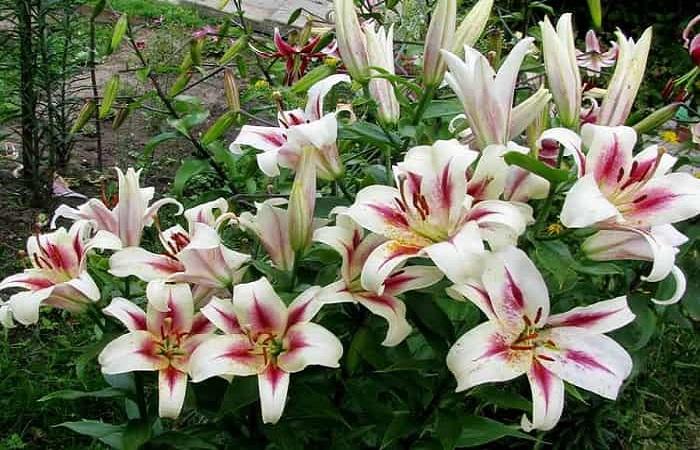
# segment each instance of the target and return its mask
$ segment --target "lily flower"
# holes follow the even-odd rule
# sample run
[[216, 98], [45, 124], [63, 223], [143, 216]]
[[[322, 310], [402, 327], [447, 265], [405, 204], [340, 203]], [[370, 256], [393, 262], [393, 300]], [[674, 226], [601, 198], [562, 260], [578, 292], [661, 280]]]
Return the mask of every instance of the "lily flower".
[[[125, 174], [117, 167], [119, 199], [113, 203], [106, 200], [91, 199], [77, 208], [73, 208], [67, 205], [60, 205], [57, 209], [51, 223], [53, 228], [58, 218], [63, 217], [74, 220], [90, 221], [96, 230], [103, 230], [118, 238], [124, 247], [139, 246], [144, 228], [152, 225], [159, 209], [166, 204], [174, 204], [178, 206], [178, 214], [182, 214], [183, 206], [173, 198], [163, 198], [148, 206], [154, 196], [154, 187], [141, 188], [139, 183], [140, 171], [129, 168]], [[111, 245], [111, 239], [104, 233], [99, 235], [109, 238], [104, 245]], [[100, 248], [101, 243], [94, 240], [94, 246]]]
[[[675, 247], [685, 240], [670, 224], [692, 218], [700, 213], [700, 180], [687, 173], [669, 173], [676, 161], [675, 157], [670, 156], [656, 146], [650, 146], [635, 156], [633, 151], [637, 138], [636, 132], [630, 127], [609, 127], [587, 124], [582, 127], [582, 139], [569, 131], [558, 129], [548, 130], [548, 138], [557, 140], [570, 149], [569, 153], [576, 155], [579, 178], [567, 194], [561, 214], [561, 223], [568, 228], [594, 227], [602, 230], [587, 239], [584, 245], [594, 259], [604, 260], [623, 259], [654, 260], [652, 272], [644, 278], [651, 282], [661, 281], [673, 271]], [[588, 149], [584, 159], [582, 145]], [[681, 272], [674, 270], [675, 277]], [[680, 288], [684, 281], [676, 284]], [[682, 293], [676, 292], [674, 298]]]
[[620, 31], [616, 33], [618, 37], [618, 60], [613, 74], [602, 102], [600, 110], [597, 116], [597, 124], [611, 126], [624, 125], [629, 115], [643, 78], [652, 37], [652, 27], [646, 29], [637, 43], [630, 38], [626, 38]]
[[[381, 26], [375, 31], [373, 23], [366, 25], [364, 31], [366, 39], [369, 57], [369, 62], [372, 67], [377, 67], [383, 69], [393, 76], [395, 74], [395, 70], [393, 44], [393, 25], [389, 28], [388, 32]], [[400, 115], [400, 107], [394, 91], [394, 87], [388, 79], [373, 77], [369, 83], [369, 87], [370, 93], [377, 103], [378, 113], [379, 120], [387, 124], [394, 124], [398, 122]]]
[[334, 0], [334, 8], [336, 21], [335, 28], [338, 45], [338, 50], [345, 66], [353, 79], [361, 83], [366, 82], [369, 78], [369, 59], [366, 39], [359, 22], [353, 0]]
[[14, 328], [15, 326], [14, 320], [11, 309], [10, 304], [0, 300], [0, 324], [5, 328]]
[[243, 212], [237, 219], [238, 226], [245, 231], [250, 231], [255, 234], [269, 256], [274, 266], [281, 271], [290, 271], [294, 268], [295, 254], [290, 242], [288, 210], [277, 207], [287, 203], [286, 199], [269, 199], [262, 203], [255, 203], [257, 211], [255, 216], [248, 212]]
[[385, 242], [373, 250], [368, 257], [361, 274], [361, 285], [367, 290], [381, 295], [385, 287], [385, 280], [397, 268], [411, 257], [429, 257], [446, 276], [455, 282], [480, 270], [480, 255], [483, 251], [482, 235], [494, 246], [513, 243], [525, 229], [527, 220], [518, 206], [499, 200], [487, 200], [476, 203], [467, 192], [467, 170], [479, 154], [454, 140], [437, 142], [431, 146], [420, 146], [409, 149], [404, 160], [394, 168], [397, 188], [377, 185], [366, 187], [357, 194], [355, 203], [348, 209], [348, 215], [364, 228], [387, 238]]
[[324, 243], [338, 252], [342, 257], [342, 265], [340, 271], [341, 279], [323, 288], [319, 294], [319, 300], [323, 303], [332, 303], [347, 302], [358, 303], [387, 321], [388, 329], [382, 345], [395, 346], [401, 343], [410, 333], [412, 328], [406, 319], [406, 306], [397, 296], [405, 292], [430, 286], [441, 280], [443, 275], [438, 268], [430, 266], [412, 266], [395, 269], [385, 280], [382, 295], [368, 291], [361, 286], [360, 279], [362, 269], [369, 256], [375, 249], [386, 241], [385, 237], [375, 234], [365, 234], [360, 226], [342, 211], [336, 217], [336, 225], [320, 228], [314, 232], [314, 241]]
[[138, 371], [158, 371], [159, 417], [174, 418], [179, 416], [185, 398], [191, 354], [215, 331], [215, 327], [200, 313], [195, 314], [192, 294], [187, 284], [170, 284], [155, 282], [149, 284], [147, 291], [148, 301], [146, 313], [135, 304], [124, 298], [114, 298], [108, 307], [103, 309], [104, 313], [122, 322], [129, 332], [110, 342], [97, 357], [103, 374], [117, 374]]
[[[220, 225], [233, 217], [227, 211], [228, 205], [223, 198], [187, 210], [184, 214], [188, 222], [189, 232], [178, 224], [160, 233], [160, 240], [164, 250], [164, 254], [156, 254], [139, 247], [130, 247], [116, 252], [110, 259], [110, 273], [115, 276], [122, 277], [133, 275], [144, 281], [164, 280], [175, 282], [196, 284], [195, 297], [198, 303], [219, 291], [230, 292], [230, 288], [241, 280], [247, 268], [246, 263], [250, 260], [250, 256], [227, 248], [222, 242], [217, 230]], [[217, 217], [215, 210], [220, 211]]]
[[586, 74], [590, 77], [599, 77], [603, 68], [610, 67], [614, 65], [617, 58], [617, 44], [613, 43], [610, 49], [603, 51], [598, 38], [594, 30], [589, 30], [586, 35], [585, 42], [585, 52], [581, 52], [580, 50], [576, 50], [576, 58], [579, 66], [586, 69]]
[[491, 144], [506, 145], [510, 139], [520, 134], [538, 115], [548, 103], [551, 97], [548, 91], [542, 87], [531, 97], [514, 108], [513, 104], [514, 92], [519, 68], [534, 39], [527, 38], [520, 41], [512, 50], [496, 73], [483, 55], [471, 47], [465, 47], [465, 56], [464, 61], [452, 53], [443, 50], [443, 54], [449, 70], [445, 77], [446, 81], [462, 102], [467, 120], [476, 139], [477, 146], [482, 149]]
[[487, 24], [493, 4], [493, 0], [479, 0], [471, 9], [461, 22], [460, 26], [456, 29], [456, 18], [457, 4], [456, 0], [439, 0], [433, 11], [431, 21], [425, 39], [423, 62], [423, 82], [426, 87], [437, 87], [443, 79], [445, 72], [445, 62], [441, 51], [449, 50], [456, 54], [461, 54], [465, 46], [473, 46], [481, 35]]
[[323, 104], [326, 94], [337, 84], [343, 82], [350, 83], [348, 75], [336, 74], [323, 79], [309, 89], [306, 110], [297, 109], [281, 112], [278, 117], [279, 127], [244, 126], [238, 136], [230, 146], [232, 153], [242, 154], [241, 145], [248, 145], [262, 152], [257, 157], [259, 167], [267, 176], [274, 177], [279, 175], [279, 166], [296, 170], [303, 148], [314, 148], [313, 156], [318, 177], [327, 180], [333, 180], [343, 175], [343, 168], [336, 145], [337, 133], [337, 121], [335, 112], [324, 115]]
[[482, 310], [488, 321], [472, 329], [459, 338], [447, 355], [447, 365], [457, 380], [457, 393], [484, 383], [508, 381], [526, 373], [533, 396], [533, 412], [531, 420], [524, 414], [521, 425], [524, 430], [550, 430], [556, 425], [562, 413], [565, 394], [564, 381], [612, 400], [616, 398], [622, 383], [631, 373], [632, 361], [625, 349], [604, 334], [622, 327], [635, 319], [624, 296], [573, 309], [565, 313], [550, 315], [550, 305], [547, 287], [540, 273], [524, 252], [513, 246], [485, 257], [483, 275], [467, 284], [455, 287], [453, 294], [464, 296]]
[[257, 375], [263, 423], [277, 423], [284, 410], [291, 373], [299, 372], [309, 365], [318, 365], [334, 368], [338, 367], [343, 351], [342, 345], [338, 338], [325, 328], [310, 321], [318, 311], [321, 305], [316, 298], [320, 287], [312, 287], [303, 292], [287, 307], [265, 277], [254, 282], [238, 285], [234, 288], [233, 301], [213, 299], [201, 312], [225, 334], [216, 336], [202, 344], [191, 357], [190, 371], [193, 381], [198, 382], [211, 377], [224, 375], [243, 376]]
[[549, 87], [558, 110], [562, 125], [568, 128], [577, 128], [579, 124], [579, 118], [582, 94], [581, 79], [577, 61], [572, 22], [572, 17], [569, 12], [561, 16], [557, 23], [555, 31], [547, 16], [539, 25], [542, 33], [543, 51], [545, 66]]
[[[68, 232], [62, 227], [50, 233], [33, 236], [28, 239], [26, 251], [32, 266], [21, 273], [8, 276], [0, 282], [0, 290], [19, 288], [24, 290], [11, 296], [8, 303], [14, 319], [24, 325], [34, 324], [38, 321], [40, 306], [45, 305], [67, 310], [73, 313], [82, 313], [88, 308], [89, 304], [100, 300], [100, 291], [87, 270], [87, 252], [95, 246], [90, 236], [92, 231], [90, 224], [81, 221], [74, 223]], [[99, 231], [96, 241], [106, 244], [111, 240], [104, 235], [105, 231]], [[118, 248], [120, 243], [113, 238], [111, 248]]]
[[[509, 142], [507, 146], [499, 145], [490, 145], [481, 152], [481, 156], [474, 171], [469, 180], [467, 193], [477, 201], [501, 199], [512, 202], [525, 203], [531, 199], [538, 199], [547, 198], [549, 191], [549, 182], [545, 179], [528, 171], [516, 166], [509, 166], [502, 157], [508, 152], [513, 151], [525, 154], [531, 152], [528, 148]], [[531, 211], [527, 210], [526, 215], [531, 215]], [[525, 209], [529, 207], [522, 205]]]
[[279, 29], [275, 27], [273, 41], [275, 46], [276, 52], [266, 52], [254, 49], [256, 53], [266, 58], [280, 58], [285, 60], [286, 68], [284, 83], [287, 86], [291, 86], [305, 74], [311, 61], [335, 54], [337, 50], [337, 43], [334, 39], [325, 47], [317, 50], [318, 43], [320, 42], [322, 35], [317, 35], [310, 38], [304, 43], [297, 45], [291, 44], [284, 39], [280, 33]]

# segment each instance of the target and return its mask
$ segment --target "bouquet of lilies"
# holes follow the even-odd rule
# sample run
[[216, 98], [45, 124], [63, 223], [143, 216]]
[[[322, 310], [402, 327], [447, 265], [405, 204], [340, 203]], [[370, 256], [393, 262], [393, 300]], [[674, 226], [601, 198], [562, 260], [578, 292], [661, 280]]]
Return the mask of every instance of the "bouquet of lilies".
[[[335, 0], [335, 42], [316, 50], [317, 36], [306, 46], [292, 47], [276, 30], [274, 42], [285, 57], [305, 53], [301, 66], [293, 62], [282, 84], [307, 83], [306, 65], [333, 52], [339, 60], [306, 90], [306, 107], [287, 110], [279, 100], [276, 126], [244, 125], [230, 146], [233, 159], [254, 153], [263, 178], [294, 180], [254, 205], [222, 197], [185, 208], [181, 199], [165, 197], [154, 201], [154, 189], [141, 187], [139, 170], [118, 171], [118, 197], [89, 200], [76, 208], [63, 205], [56, 212], [52, 225], [69, 224], [27, 239], [28, 269], [0, 281], [0, 290], [16, 290], [0, 308], [0, 320], [7, 326], [36, 324], [43, 306], [93, 318], [103, 339], [96, 359], [108, 381], [119, 374], [157, 373], [157, 408], [149, 407], [143, 386], [136, 390], [138, 411], [128, 417], [148, 424], [148, 440], [165, 433], [162, 418], [177, 419], [185, 432], [210, 422], [230, 429], [233, 425], [214, 413], [226, 399], [251, 395], [236, 388], [244, 378], [256, 376], [260, 415], [247, 422], [283, 425], [286, 407], [295, 409], [288, 420], [303, 420], [306, 387], [324, 399], [322, 413], [308, 406], [308, 420], [330, 420], [348, 436], [324, 438], [366, 443], [343, 448], [409, 448], [434, 438], [453, 449], [468, 438], [443, 439], [441, 408], [457, 405], [456, 428], [464, 430], [459, 413], [477, 414], [471, 395], [497, 406], [480, 388], [526, 376], [531, 394], [517, 426], [501, 424], [510, 436], [528, 438], [523, 432], [551, 430], [561, 419], [567, 393], [580, 397], [577, 387], [614, 401], [633, 370], [633, 357], [609, 333], [635, 323], [635, 311], [662, 309], [683, 299], [687, 280], [675, 259], [688, 238], [674, 226], [700, 214], [700, 178], [678, 170], [680, 160], [658, 145], [643, 145], [643, 134], [671, 118], [676, 109], [660, 109], [633, 127], [627, 125], [644, 74], [652, 37], [650, 28], [636, 41], [617, 31], [617, 41], [604, 52], [593, 30], [585, 36], [585, 51], [577, 51], [571, 14], [563, 14], [554, 26], [546, 16], [540, 24], [541, 40], [520, 38], [505, 57], [475, 48], [489, 21], [494, 0], [481, 0], [458, 22], [456, 0], [438, 0], [430, 17], [418, 79], [397, 75], [394, 29], [364, 18], [352, 0]], [[205, 406], [199, 385], [219, 390], [217, 407]], [[121, 449], [132, 426], [115, 427], [117, 439], [98, 438]], [[172, 226], [162, 230], [159, 210], [173, 207]], [[378, 176], [358, 176], [360, 154]], [[589, 88], [583, 79], [608, 80], [607, 87]], [[240, 424], [243, 435], [255, 436], [256, 425]], [[511, 416], [480, 411], [508, 423]], [[337, 422], [366, 431], [363, 438]], [[274, 426], [263, 433], [275, 443]], [[317, 442], [301, 433], [297, 442]]]

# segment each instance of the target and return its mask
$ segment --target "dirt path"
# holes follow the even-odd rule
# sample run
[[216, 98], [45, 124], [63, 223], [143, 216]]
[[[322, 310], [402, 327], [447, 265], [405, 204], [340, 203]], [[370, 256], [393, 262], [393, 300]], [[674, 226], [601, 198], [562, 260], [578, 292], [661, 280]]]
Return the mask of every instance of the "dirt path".
[[[250, 19], [259, 22], [272, 22], [285, 24], [292, 12], [299, 8], [304, 8], [305, 12], [310, 15], [325, 19], [332, 8], [332, 2], [329, 0], [243, 0], [242, 4], [246, 15]], [[176, 3], [193, 4], [204, 8], [217, 10], [221, 0], [169, 0]], [[234, 12], [235, 10], [231, 3], [224, 8], [224, 12]], [[304, 18], [300, 18], [297, 22], [302, 23]]]

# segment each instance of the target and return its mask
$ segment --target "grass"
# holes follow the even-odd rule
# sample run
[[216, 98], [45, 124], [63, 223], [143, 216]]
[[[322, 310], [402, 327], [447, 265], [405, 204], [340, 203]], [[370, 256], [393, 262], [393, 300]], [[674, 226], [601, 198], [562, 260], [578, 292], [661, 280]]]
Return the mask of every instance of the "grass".
[[[175, 5], [171, 3], [161, 1], [153, 0], [146, 1], [142, 0], [110, 0], [112, 10], [128, 14], [131, 17], [138, 17], [149, 20], [161, 18], [167, 23], [176, 23], [184, 27], [198, 28], [214, 21], [212, 18], [202, 16], [195, 7]], [[94, 0], [90, 3], [97, 3]]]

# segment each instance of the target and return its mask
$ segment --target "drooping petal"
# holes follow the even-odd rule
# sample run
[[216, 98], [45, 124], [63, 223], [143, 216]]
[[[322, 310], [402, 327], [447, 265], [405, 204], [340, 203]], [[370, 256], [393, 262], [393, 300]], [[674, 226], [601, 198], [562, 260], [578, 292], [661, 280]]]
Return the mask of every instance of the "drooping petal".
[[116, 374], [137, 371], [148, 371], [159, 370], [168, 366], [168, 362], [166, 358], [157, 354], [157, 348], [153, 337], [150, 332], [146, 331], [137, 330], [121, 336], [110, 342], [102, 351], [98, 357], [102, 372], [106, 374]]
[[278, 207], [278, 205], [287, 203], [278, 199], [271, 199], [256, 205], [258, 213], [254, 216], [247, 212], [240, 215], [239, 220], [239, 226], [246, 230], [250, 230], [255, 233], [262, 244], [273, 263], [279, 270], [288, 271], [293, 268], [295, 256], [289, 240], [288, 215], [287, 210]]
[[117, 252], [110, 257], [110, 268], [109, 272], [113, 275], [121, 278], [133, 275], [144, 281], [162, 280], [167, 279], [173, 274], [184, 271], [185, 269], [182, 263], [174, 257], [152, 253], [140, 247], [128, 247]]
[[[275, 152], [285, 145], [287, 141], [284, 128], [272, 127], [250, 126], [246, 124], [241, 130], [239, 134], [230, 146], [230, 150], [235, 153], [241, 153], [240, 146], [245, 145], [250, 146], [262, 152]], [[276, 174], [268, 174], [268, 176], [275, 176], [279, 174], [278, 169]]]
[[527, 371], [529, 355], [520, 354], [510, 349], [511, 344], [517, 337], [506, 332], [500, 328], [497, 322], [489, 321], [476, 326], [459, 338], [452, 347], [447, 356], [447, 366], [457, 380], [457, 392], [462, 391], [483, 383], [507, 381], [516, 378]]
[[159, 401], [158, 405], [160, 417], [174, 419], [178, 417], [184, 403], [187, 385], [187, 374], [171, 366], [168, 367], [159, 371], [158, 378]]
[[542, 149], [544, 141], [556, 141], [564, 147], [564, 156], [573, 156], [576, 165], [579, 178], [583, 176], [586, 172], [586, 157], [582, 150], [582, 141], [578, 134], [566, 128], [552, 128], [544, 131], [537, 141], [537, 147]]
[[121, 322], [129, 331], [146, 330], [146, 313], [138, 306], [125, 298], [117, 297], [112, 299], [109, 305], [102, 310], [104, 314], [115, 318]]
[[454, 283], [461, 283], [468, 279], [480, 275], [482, 262], [482, 257], [485, 251], [480, 231], [476, 222], [472, 221], [466, 223], [456, 235], [444, 242], [434, 244], [424, 249], [427, 254], [439, 269]]
[[[193, 231], [194, 223], [203, 223], [211, 227], [216, 228], [219, 217], [227, 213], [229, 206], [225, 198], [218, 198], [218, 199], [198, 205], [185, 211], [184, 215], [188, 223], [188, 229]], [[218, 210], [218, 214], [214, 212]]]
[[19, 288], [31, 290], [38, 290], [50, 287], [56, 284], [56, 280], [51, 271], [43, 269], [26, 269], [20, 273], [11, 275], [0, 281], [0, 290], [12, 288]]
[[684, 274], [681, 269], [677, 266], [673, 266], [671, 270], [671, 274], [673, 277], [675, 285], [674, 291], [670, 298], [662, 300], [654, 298], [651, 299], [652, 302], [659, 305], [670, 305], [674, 304], [678, 302], [682, 299], [684, 295], [686, 290], [687, 282]]
[[625, 296], [621, 296], [610, 300], [600, 301], [588, 306], [581, 307], [577, 307], [567, 312], [550, 316], [547, 325], [554, 327], [576, 327], [584, 329], [591, 333], [606, 333], [622, 327], [633, 321], [635, 316], [629, 308]]
[[380, 185], [373, 185], [364, 188], [357, 193], [355, 203], [349, 208], [347, 212], [350, 217], [363, 227], [375, 233], [386, 236], [389, 236], [395, 233], [407, 233], [409, 226], [406, 216], [396, 203], [396, 199], [401, 199], [398, 189], [392, 187]]
[[271, 363], [264, 372], [258, 375], [258, 383], [263, 423], [267, 423], [274, 424], [280, 419], [285, 406], [289, 383], [289, 374]]
[[307, 103], [305, 113], [312, 121], [317, 120], [324, 116], [323, 111], [323, 105], [324, 99], [328, 92], [336, 85], [342, 82], [347, 83], [351, 82], [350, 76], [343, 74], [334, 74], [323, 79], [315, 84], [309, 89]]
[[532, 208], [528, 205], [521, 203], [510, 202], [499, 200], [485, 200], [478, 203], [472, 207], [467, 216], [468, 220], [475, 221], [479, 226], [482, 238], [488, 242], [492, 249], [499, 249], [509, 245], [515, 245], [519, 237], [525, 230], [527, 225], [533, 222], [532, 213]]
[[247, 336], [240, 334], [230, 334], [221, 336], [214, 336], [202, 342], [192, 354], [189, 361], [189, 371], [193, 381], [198, 382], [216, 376], [226, 375], [245, 376], [258, 374], [264, 367], [265, 362], [263, 356], [254, 352], [254, 348]]
[[393, 271], [408, 259], [420, 255], [421, 249], [417, 247], [402, 245], [396, 241], [388, 241], [375, 248], [368, 257], [362, 270], [361, 277], [361, 283], [364, 289], [379, 294], [383, 293], [385, 280]]
[[235, 313], [232, 301], [229, 299], [221, 299], [217, 297], [213, 297], [205, 306], [201, 308], [201, 313], [205, 315], [217, 328], [228, 334], [234, 334], [241, 333], [241, 328]]
[[625, 378], [630, 375], [632, 368], [632, 360], [628, 353], [610, 337], [600, 334], [593, 334], [580, 328], [564, 327], [559, 327], [551, 330], [548, 336], [556, 345], [556, 349], [542, 347], [538, 354], [543, 356], [537, 358], [540, 364], [567, 382], [612, 400], [616, 398], [621, 385]]
[[528, 374], [533, 400], [533, 418], [531, 422], [524, 414], [521, 423], [521, 427], [526, 431], [530, 431], [534, 429], [545, 431], [550, 430], [557, 424], [561, 416], [563, 409], [565, 394], [563, 381], [557, 376], [541, 364], [538, 359], [534, 359]]
[[515, 247], [508, 247], [498, 252], [489, 254], [485, 261], [482, 279], [497, 316], [509, 329], [521, 330], [528, 322], [537, 326], [542, 326], [546, 322], [549, 315], [549, 300], [547, 288], [542, 276], [533, 263], [523, 251]]
[[552, 96], [547, 89], [541, 86], [537, 91], [525, 100], [520, 103], [512, 109], [510, 123], [508, 133], [508, 139], [514, 139], [520, 135], [523, 131], [541, 115], [543, 110], [548, 106]]
[[12, 312], [14, 319], [23, 325], [30, 325], [38, 322], [39, 316], [40, 305], [50, 296], [55, 287], [47, 287], [47, 288], [31, 291], [27, 291], [19, 292], [11, 296], [8, 303]]
[[312, 322], [299, 322], [289, 328], [283, 340], [284, 351], [278, 356], [277, 363], [282, 370], [290, 373], [299, 372], [309, 365], [319, 365], [334, 368], [339, 367], [339, 361], [343, 352], [342, 345], [338, 338], [325, 328]]
[[563, 225], [569, 228], [580, 228], [590, 226], [609, 219], [619, 217], [620, 214], [616, 206], [610, 202], [599, 188], [593, 173], [588, 173], [577, 181], [567, 194], [561, 211], [560, 220]]
[[254, 282], [235, 285], [233, 293], [233, 305], [240, 324], [245, 327], [249, 328], [254, 335], [261, 333], [270, 333], [281, 336], [287, 326], [287, 308], [275, 291], [267, 278], [263, 277]]
[[406, 319], [406, 305], [400, 300], [387, 293], [380, 295], [369, 292], [360, 292], [353, 295], [354, 299], [375, 314], [383, 318], [387, 321], [388, 327], [386, 335], [381, 345], [392, 347], [400, 344], [410, 333], [412, 328]]
[[453, 299], [459, 301], [469, 300], [477, 306], [486, 316], [488, 320], [497, 322], [498, 318], [495, 311], [492, 303], [487, 291], [480, 281], [476, 279], [471, 279], [462, 284], [456, 284], [451, 286], [446, 289], [446, 293]]

